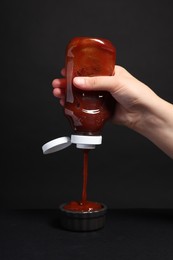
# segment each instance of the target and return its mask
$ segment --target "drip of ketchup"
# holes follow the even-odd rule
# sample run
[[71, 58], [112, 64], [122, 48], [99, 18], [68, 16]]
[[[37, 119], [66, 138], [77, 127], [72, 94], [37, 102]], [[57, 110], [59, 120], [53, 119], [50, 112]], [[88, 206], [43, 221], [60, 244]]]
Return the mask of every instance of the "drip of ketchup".
[[81, 201], [72, 201], [64, 206], [64, 209], [72, 211], [94, 211], [99, 210], [103, 207], [102, 206], [100, 203], [89, 201], [87, 199], [87, 189], [88, 171], [88, 157], [89, 151], [90, 150], [86, 149], [82, 152], [84, 153], [83, 172], [83, 182], [82, 197]]

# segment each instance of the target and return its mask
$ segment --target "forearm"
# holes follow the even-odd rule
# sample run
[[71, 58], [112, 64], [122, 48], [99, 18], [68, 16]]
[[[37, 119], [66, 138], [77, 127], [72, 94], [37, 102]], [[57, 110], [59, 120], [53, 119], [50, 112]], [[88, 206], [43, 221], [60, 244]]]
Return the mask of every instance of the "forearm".
[[153, 101], [148, 107], [146, 111], [140, 121], [136, 129], [136, 131], [140, 133], [151, 141], [163, 151], [170, 157], [173, 159], [173, 105], [164, 100], [157, 96], [156, 97]]

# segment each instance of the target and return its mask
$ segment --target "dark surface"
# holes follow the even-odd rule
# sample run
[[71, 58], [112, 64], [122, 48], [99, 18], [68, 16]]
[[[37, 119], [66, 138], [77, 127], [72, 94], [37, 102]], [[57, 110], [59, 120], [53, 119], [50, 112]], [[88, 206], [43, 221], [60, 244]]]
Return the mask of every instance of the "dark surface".
[[70, 259], [91, 260], [97, 259], [102, 260], [102, 259], [109, 260], [113, 259], [124, 260], [151, 260], [173, 260], [173, 212], [166, 211], [122, 210], [124, 211], [112, 210], [108, 211], [106, 224], [104, 228], [98, 231], [81, 233], [62, 230], [58, 225], [57, 216], [57, 210], [34, 210], [12, 211], [1, 211], [0, 220], [0, 260], [19, 260], [23, 259], [32, 260]]

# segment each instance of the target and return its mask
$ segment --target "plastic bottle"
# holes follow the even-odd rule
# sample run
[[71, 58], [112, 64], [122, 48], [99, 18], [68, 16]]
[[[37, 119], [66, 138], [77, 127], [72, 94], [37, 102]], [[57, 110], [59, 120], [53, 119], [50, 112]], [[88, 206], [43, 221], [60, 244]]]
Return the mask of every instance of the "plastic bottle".
[[75, 37], [68, 43], [66, 50], [66, 63], [65, 67], [66, 69], [67, 85], [64, 112], [70, 123], [75, 135], [70, 136], [72, 143], [76, 143], [78, 148], [94, 148], [93, 145], [101, 143], [102, 139], [100, 135], [102, 129], [106, 121], [111, 117], [115, 107], [115, 101], [108, 91], [84, 91], [77, 88], [73, 85], [73, 78], [77, 76], [113, 76], [116, 57], [116, 51], [114, 46], [109, 40], [101, 38], [79, 37]]

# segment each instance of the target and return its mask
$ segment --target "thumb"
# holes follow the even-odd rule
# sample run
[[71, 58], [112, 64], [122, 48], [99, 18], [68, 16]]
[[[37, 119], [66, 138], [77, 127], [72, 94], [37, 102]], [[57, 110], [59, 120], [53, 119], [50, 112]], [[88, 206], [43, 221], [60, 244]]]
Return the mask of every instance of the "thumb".
[[76, 77], [73, 79], [73, 83], [77, 88], [81, 89], [90, 90], [90, 91], [95, 90], [95, 91], [97, 90], [110, 91], [108, 92], [113, 93], [115, 90], [116, 80], [114, 76], [96, 76], [94, 77]]

